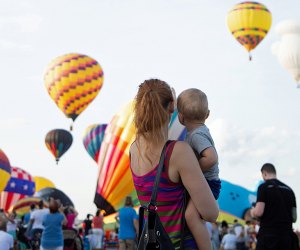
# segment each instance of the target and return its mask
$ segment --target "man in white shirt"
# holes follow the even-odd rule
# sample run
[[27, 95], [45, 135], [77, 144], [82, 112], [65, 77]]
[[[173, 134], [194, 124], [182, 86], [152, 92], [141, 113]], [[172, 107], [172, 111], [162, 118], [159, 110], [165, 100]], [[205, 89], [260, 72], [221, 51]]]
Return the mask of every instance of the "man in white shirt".
[[31, 236], [34, 237], [34, 234], [37, 232], [42, 232], [44, 228], [43, 223], [44, 216], [49, 213], [49, 209], [45, 208], [43, 208], [44, 206], [42, 199], [39, 203], [39, 209], [33, 211], [30, 215], [30, 225], [32, 225], [31, 230]]
[[229, 228], [229, 233], [224, 236], [221, 243], [221, 249], [224, 250], [236, 250], [237, 236], [236, 236], [233, 228], [231, 228], [230, 230]]
[[8, 234], [6, 231], [6, 224], [4, 222], [0, 222], [0, 250], [12, 250], [14, 246], [14, 241], [12, 235]]

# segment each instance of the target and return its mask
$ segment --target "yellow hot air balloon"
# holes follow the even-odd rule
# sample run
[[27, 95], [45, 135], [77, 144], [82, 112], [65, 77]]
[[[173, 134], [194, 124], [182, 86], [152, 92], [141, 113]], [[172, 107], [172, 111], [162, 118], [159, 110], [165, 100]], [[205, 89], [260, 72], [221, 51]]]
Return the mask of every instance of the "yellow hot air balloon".
[[57, 57], [48, 66], [44, 78], [44, 82], [47, 90], [50, 96], [56, 104], [63, 112], [66, 116], [74, 121], [88, 105], [92, 102], [99, 92], [103, 84], [103, 70], [97, 61], [87, 55], [75, 54], [69, 54]]
[[272, 21], [272, 17], [270, 11], [262, 4], [255, 2], [243, 2], [234, 6], [229, 12], [227, 16], [227, 23], [231, 33], [240, 44], [244, 46], [249, 53], [249, 59], [251, 59], [250, 51], [254, 49], [264, 38], [268, 32], [271, 26]]
[[41, 189], [48, 188], [56, 188], [53, 182], [48, 179], [43, 177], [42, 177], [37, 176], [33, 177], [35, 184], [35, 192], [37, 192], [41, 190]]

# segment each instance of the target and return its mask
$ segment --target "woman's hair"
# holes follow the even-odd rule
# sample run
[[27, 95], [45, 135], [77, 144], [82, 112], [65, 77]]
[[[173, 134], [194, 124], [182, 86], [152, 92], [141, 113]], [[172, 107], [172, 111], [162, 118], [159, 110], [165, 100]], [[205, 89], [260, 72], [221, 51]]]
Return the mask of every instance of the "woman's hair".
[[99, 216], [100, 214], [100, 210], [97, 210], [96, 212], [96, 216]]
[[54, 213], [58, 212], [59, 206], [59, 202], [56, 200], [55, 199], [51, 199], [49, 202], [49, 207], [50, 213]]
[[184, 117], [186, 119], [192, 121], [197, 120], [202, 121], [206, 119], [209, 113], [208, 106], [208, 102], [206, 94], [200, 90], [195, 88], [191, 88], [191, 89], [184, 90], [178, 97], [177, 102], [177, 106], [179, 114], [180, 112]]
[[129, 206], [133, 207], [133, 203], [132, 198], [131, 196], [127, 196], [125, 199], [125, 203], [124, 204], [125, 206]]
[[135, 98], [135, 105], [134, 110], [135, 114], [134, 121], [137, 131], [137, 138], [141, 136], [150, 141], [154, 142], [158, 142], [162, 135], [160, 132], [163, 126], [169, 119], [170, 114], [169, 109], [170, 103], [174, 101], [171, 89], [169, 85], [165, 82], [158, 79], [151, 79], [149, 80], [145, 80], [139, 87], [138, 92]]

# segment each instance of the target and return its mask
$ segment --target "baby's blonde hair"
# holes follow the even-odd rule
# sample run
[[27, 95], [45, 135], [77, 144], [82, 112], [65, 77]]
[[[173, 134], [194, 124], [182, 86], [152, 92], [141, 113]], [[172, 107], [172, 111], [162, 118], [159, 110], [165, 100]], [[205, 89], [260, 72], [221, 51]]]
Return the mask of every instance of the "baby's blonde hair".
[[186, 90], [185, 90], [178, 96], [177, 105], [178, 112], [182, 114], [184, 118], [185, 119], [193, 121], [195, 120], [200, 121], [204, 121], [207, 117], [209, 112], [208, 107], [208, 102], [206, 94], [200, 90], [195, 88], [191, 88]]

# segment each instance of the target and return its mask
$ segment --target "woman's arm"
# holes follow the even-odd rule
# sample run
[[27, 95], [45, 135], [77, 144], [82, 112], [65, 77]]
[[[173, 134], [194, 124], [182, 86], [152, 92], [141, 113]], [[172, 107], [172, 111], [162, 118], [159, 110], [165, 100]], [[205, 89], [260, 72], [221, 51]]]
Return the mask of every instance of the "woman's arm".
[[78, 212], [75, 208], [71, 206], [70, 209], [71, 210], [74, 215], [75, 213], [75, 217], [79, 216], [78, 215]]
[[[183, 142], [177, 142], [174, 147], [172, 155], [170, 161], [170, 167], [175, 169], [178, 173], [194, 204], [196, 208], [204, 220], [211, 222], [215, 222], [217, 218], [219, 213], [219, 209], [205, 178], [201, 170], [197, 159], [191, 147], [187, 143]], [[170, 174], [170, 168], [169, 171]]]

